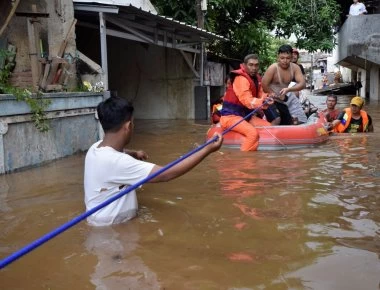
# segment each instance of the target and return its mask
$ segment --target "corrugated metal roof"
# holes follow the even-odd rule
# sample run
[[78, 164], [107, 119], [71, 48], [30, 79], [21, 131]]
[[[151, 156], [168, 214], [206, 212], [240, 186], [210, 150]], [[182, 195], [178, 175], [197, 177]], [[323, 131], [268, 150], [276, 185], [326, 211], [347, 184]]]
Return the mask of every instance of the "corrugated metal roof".
[[[196, 31], [201, 34], [203, 35], [201, 36], [208, 38], [211, 36], [211, 38], [223, 40], [228, 40], [224, 37], [200, 28], [196, 26], [187, 24], [184, 22], [179, 21], [169, 17], [160, 15], [155, 15], [149, 12], [145, 11], [141, 10], [143, 9], [137, 9], [140, 10], [143, 14], [147, 13], [151, 14], [157, 21], [165, 22], [170, 25], [169, 23], [177, 25], [179, 27], [186, 28], [191, 31]], [[137, 8], [130, 4], [129, 9]], [[125, 10], [125, 7], [124, 9], [121, 10]]]
[[[146, 0], [97, 0], [74, 0], [72, 1], [79, 4], [81, 3], [85, 3], [89, 4], [94, 3], [105, 5], [109, 5], [118, 6], [121, 11], [128, 12], [132, 12], [137, 14], [141, 16], [145, 16], [154, 19], [162, 24], [166, 24], [168, 26], [174, 26], [173, 28], [183, 29], [191, 32], [195, 32], [205, 38], [209, 38], [223, 40], [225, 41], [229, 39], [222, 36], [197, 27], [198, 26], [190, 25], [185, 23], [166, 16], [159, 15], [152, 4]], [[143, 2], [148, 3], [153, 7], [154, 11], [148, 9], [147, 6], [143, 7], [139, 7], [139, 3], [142, 4]], [[137, 4], [133, 6], [132, 2], [136, 2]], [[120, 1], [124, 5], [119, 5]]]
[[132, 6], [153, 14], [158, 14], [156, 9], [155, 8], [151, 3], [149, 0], [73, 0], [73, 2], [78, 3], [95, 3], [108, 5], [121, 6]]

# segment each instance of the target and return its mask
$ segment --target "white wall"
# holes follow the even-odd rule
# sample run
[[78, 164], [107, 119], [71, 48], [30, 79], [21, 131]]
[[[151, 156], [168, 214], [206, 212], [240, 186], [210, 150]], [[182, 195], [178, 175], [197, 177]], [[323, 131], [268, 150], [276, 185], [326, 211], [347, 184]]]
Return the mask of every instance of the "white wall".
[[351, 69], [343, 67], [340, 67], [340, 70], [342, 74], [342, 78], [344, 83], [348, 83], [352, 81], [351, 75], [352, 77]]

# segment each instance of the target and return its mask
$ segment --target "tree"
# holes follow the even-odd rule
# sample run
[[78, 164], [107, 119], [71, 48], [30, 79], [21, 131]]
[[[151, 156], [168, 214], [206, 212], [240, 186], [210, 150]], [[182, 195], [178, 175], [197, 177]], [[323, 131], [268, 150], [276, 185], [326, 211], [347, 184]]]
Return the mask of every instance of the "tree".
[[318, 50], [327, 51], [332, 51], [336, 43], [335, 34], [335, 28], [339, 21], [340, 15], [340, 7], [335, 0], [275, 0], [277, 8], [279, 8], [275, 23], [275, 27], [276, 35], [282, 37], [289, 37], [293, 33], [297, 39], [296, 46], [299, 48], [304, 48], [311, 52]]
[[[278, 38], [289, 38], [293, 33], [298, 39], [295, 45], [299, 48], [303, 48], [312, 52], [319, 49], [323, 51], [331, 51], [335, 45], [334, 32], [334, 27], [338, 23], [340, 11], [336, 0], [215, 0], [209, 0], [205, 25], [206, 29], [217, 34], [222, 35], [229, 39], [229, 42], [216, 41], [209, 46], [209, 50], [220, 56], [240, 59], [248, 53], [258, 53], [265, 63], [269, 62], [273, 53], [271, 46], [273, 42], [273, 30]], [[151, 0], [161, 14], [168, 16], [195, 26], [197, 22], [195, 7], [197, 0]]]

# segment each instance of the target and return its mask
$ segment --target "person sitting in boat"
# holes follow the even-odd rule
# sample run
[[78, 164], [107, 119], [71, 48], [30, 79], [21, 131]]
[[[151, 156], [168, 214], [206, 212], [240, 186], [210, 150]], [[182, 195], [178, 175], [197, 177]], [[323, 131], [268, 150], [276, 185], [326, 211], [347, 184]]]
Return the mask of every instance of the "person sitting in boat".
[[259, 143], [259, 135], [254, 126], [270, 126], [271, 124], [255, 115], [251, 116], [250, 119], [241, 121], [254, 110], [258, 110], [261, 108], [267, 108], [266, 104], [272, 103], [270, 99], [267, 99], [268, 96], [262, 91], [261, 82], [261, 77], [258, 73], [259, 67], [259, 60], [257, 54], [249, 54], [244, 58], [244, 62], [240, 65], [240, 69], [230, 72], [231, 82], [224, 97], [223, 106], [221, 113], [220, 123], [223, 130], [235, 125], [239, 122], [241, 122], [231, 130], [241, 133], [245, 138], [240, 147], [241, 151], [253, 151], [257, 150]]
[[[305, 114], [307, 118], [313, 114], [318, 111], [318, 108], [312, 104], [308, 98], [304, 95], [302, 90], [298, 92], [295, 92], [295, 95], [298, 97]], [[305, 72], [304, 68], [302, 64], [298, 63], [299, 57], [299, 51], [295, 48], [293, 48], [292, 53], [292, 62], [298, 65], [299, 66], [304, 77], [305, 77]], [[293, 78], [292, 82], [296, 82], [295, 78]]]
[[[215, 124], [219, 123], [221, 115], [221, 111], [223, 107], [223, 102], [225, 94], [222, 96], [213, 104], [211, 114], [211, 120], [213, 124]], [[229, 75], [227, 75], [225, 79], [225, 88], [227, 89], [230, 84], [231, 84], [231, 80]]]
[[326, 106], [328, 107], [321, 112], [325, 115], [326, 121], [330, 123], [336, 119], [337, 119], [338, 116], [340, 112], [340, 110], [335, 108], [335, 107], [337, 103], [337, 97], [338, 96], [331, 94], [327, 96], [326, 101]]
[[[262, 84], [264, 92], [269, 93], [269, 95], [275, 99], [275, 105], [280, 113], [271, 124], [282, 125], [287, 125], [294, 124], [294, 120], [297, 119], [297, 123], [306, 123], [307, 118], [299, 101], [294, 92], [298, 92], [305, 88], [306, 84], [305, 79], [301, 71], [300, 67], [292, 62], [292, 54], [293, 50], [290, 45], [281, 45], [278, 50], [278, 55], [277, 62], [269, 66], [263, 77]], [[267, 116], [267, 121], [271, 121], [272, 116]], [[295, 80], [294, 85], [290, 85], [293, 79]]]
[[[305, 77], [305, 71], [303, 66], [301, 65], [303, 64], [298, 63], [299, 57], [299, 51], [295, 48], [293, 48], [292, 51], [292, 62], [296, 64], [300, 67], [302, 73]], [[293, 81], [295, 81], [294, 79]]]
[[372, 118], [362, 108], [364, 104], [364, 100], [359, 96], [355, 96], [350, 103], [350, 107], [343, 110], [338, 116], [336, 120], [332, 121], [331, 127], [334, 128], [334, 132], [341, 133], [350, 133], [369, 132], [373, 132], [374, 130], [372, 122]]

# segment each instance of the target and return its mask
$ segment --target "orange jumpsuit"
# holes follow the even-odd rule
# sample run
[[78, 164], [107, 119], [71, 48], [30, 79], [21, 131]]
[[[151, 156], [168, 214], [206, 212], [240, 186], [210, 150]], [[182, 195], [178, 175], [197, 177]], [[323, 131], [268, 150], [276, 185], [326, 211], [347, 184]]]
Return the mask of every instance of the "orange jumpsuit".
[[[262, 89], [260, 80], [258, 89], [248, 75], [245, 72], [243, 68], [240, 69], [243, 70], [243, 74], [237, 75], [232, 84], [227, 90], [225, 98], [220, 122], [221, 126], [224, 130], [234, 125], [244, 117], [242, 113], [237, 111], [234, 114], [233, 109], [225, 110], [228, 105], [225, 104], [231, 99], [227, 96], [237, 97], [237, 104], [241, 107], [243, 106], [247, 109], [255, 109], [261, 106], [266, 96]], [[241, 133], [245, 137], [241, 145], [241, 151], [253, 151], [257, 150], [259, 143], [259, 135], [254, 126], [270, 126], [270, 123], [254, 115], [249, 121], [244, 120], [231, 130]], [[236, 104], [234, 104], [229, 108], [233, 108]]]

